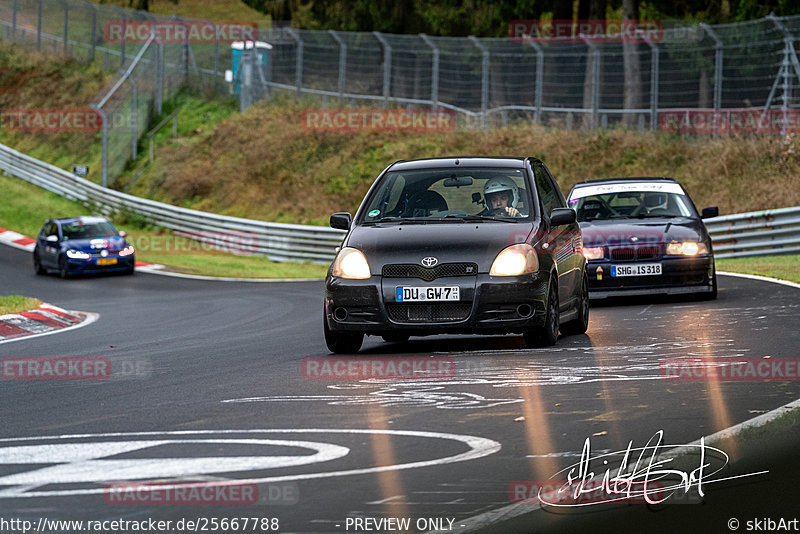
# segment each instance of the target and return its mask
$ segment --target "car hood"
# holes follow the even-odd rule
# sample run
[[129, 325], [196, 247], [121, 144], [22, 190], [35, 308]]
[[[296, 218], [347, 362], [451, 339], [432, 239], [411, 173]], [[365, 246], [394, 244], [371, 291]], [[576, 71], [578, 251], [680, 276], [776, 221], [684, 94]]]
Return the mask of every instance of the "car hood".
[[465, 222], [455, 223], [441, 223], [411, 224], [395, 224], [391, 223], [354, 227], [345, 245], [364, 252], [373, 274], [379, 274], [385, 264], [419, 264], [424, 257], [436, 257], [438, 264], [456, 262], [473, 262], [477, 264], [479, 272], [488, 272], [494, 259], [500, 251], [512, 244], [524, 242], [532, 231], [532, 223], [514, 223], [492, 222], [469, 223]]
[[114, 252], [124, 249], [127, 245], [126, 241], [123, 237], [117, 236], [112, 237], [108, 237], [89, 239], [78, 239], [62, 241], [62, 248], [66, 250], [71, 249], [89, 253], [96, 252], [103, 249]]
[[702, 220], [684, 217], [675, 217], [671, 218], [660, 218], [599, 220], [580, 222], [584, 245], [588, 247], [608, 245], [608, 246], [636, 244], [662, 244], [674, 241], [680, 242], [687, 241], [706, 241], [706, 233]]

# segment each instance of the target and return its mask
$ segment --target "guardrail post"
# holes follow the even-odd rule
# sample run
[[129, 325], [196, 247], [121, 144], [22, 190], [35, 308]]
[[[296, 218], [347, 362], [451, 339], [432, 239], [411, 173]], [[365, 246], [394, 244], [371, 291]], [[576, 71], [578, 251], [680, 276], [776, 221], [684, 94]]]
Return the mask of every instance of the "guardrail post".
[[487, 128], [488, 122], [488, 109], [489, 87], [489, 50], [474, 36], [470, 36], [468, 37], [482, 53], [482, 65], [481, 88], [481, 128], [483, 129]]
[[347, 49], [346, 45], [335, 30], [329, 30], [330, 34], [339, 45], [340, 49], [339, 58], [338, 87], [340, 102], [340, 106], [342, 105], [344, 96], [346, 76], [346, 71]]
[[433, 57], [432, 58], [431, 89], [431, 96], [432, 106], [437, 109], [438, 106], [439, 78], [439, 74], [440, 52], [435, 43], [424, 33], [419, 36], [432, 50]]
[[287, 33], [297, 42], [295, 69], [295, 76], [296, 98], [298, 99], [302, 98], [303, 68], [303, 54], [304, 44], [299, 32], [291, 28], [286, 28]]
[[42, 7], [43, 0], [38, 0], [37, 21], [37, 50], [41, 52], [42, 21], [42, 15], [43, 5]]
[[[704, 29], [709, 36], [715, 41], [715, 66], [714, 85], [713, 104], [715, 116], [718, 115], [721, 107], [723, 68], [723, 49], [724, 43], [717, 33], [706, 23], [700, 23], [699, 26]], [[714, 136], [719, 136], [719, 120], [714, 120]]]
[[391, 87], [392, 50], [392, 47], [378, 31], [373, 31], [373, 34], [382, 46], [384, 51], [383, 87], [384, 106], [388, 107], [390, 97]]
[[536, 52], [537, 58], [536, 69], [534, 81], [535, 93], [535, 100], [534, 104], [536, 109], [534, 119], [537, 124], [541, 124], [542, 116], [543, 89], [544, 73], [544, 52], [540, 44], [532, 40], [528, 43], [533, 47]]

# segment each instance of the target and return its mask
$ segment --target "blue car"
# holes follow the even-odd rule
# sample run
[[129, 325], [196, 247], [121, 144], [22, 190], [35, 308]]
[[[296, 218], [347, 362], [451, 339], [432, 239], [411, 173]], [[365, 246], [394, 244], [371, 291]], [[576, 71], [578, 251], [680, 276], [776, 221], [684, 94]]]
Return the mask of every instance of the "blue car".
[[126, 274], [133, 274], [135, 266], [134, 247], [125, 240], [127, 233], [118, 231], [108, 220], [102, 217], [79, 217], [75, 218], [52, 219], [45, 222], [37, 237], [33, 255], [34, 268], [37, 275], [46, 274], [50, 269], [57, 270], [62, 278], [68, 278], [75, 274], [106, 272], [120, 272]]

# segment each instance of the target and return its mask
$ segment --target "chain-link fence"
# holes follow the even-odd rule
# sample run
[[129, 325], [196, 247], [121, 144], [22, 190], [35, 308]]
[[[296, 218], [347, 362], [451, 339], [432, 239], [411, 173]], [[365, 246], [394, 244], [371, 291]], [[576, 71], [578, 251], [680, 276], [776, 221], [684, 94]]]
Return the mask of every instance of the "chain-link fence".
[[[197, 85], [210, 95], [237, 94], [242, 110], [275, 91], [299, 96], [316, 95], [324, 106], [411, 106], [449, 109], [457, 113], [459, 127], [491, 127], [522, 121], [603, 129], [622, 123], [625, 127], [696, 133], [800, 131], [800, 63], [795, 44], [800, 37], [800, 16], [771, 17], [742, 23], [710, 26], [702, 24], [664, 29], [656, 35], [626, 43], [580, 36], [571, 39], [463, 38], [357, 32], [312, 31], [278, 27], [257, 30], [244, 45], [224, 32], [184, 40], [156, 38], [147, 45], [146, 22], [191, 28], [211, 22], [160, 16], [77, 0], [0, 0], [0, 38], [31, 48], [102, 63], [105, 68], [119, 70], [119, 76], [95, 99], [94, 106], [104, 114], [104, 179], [117, 176], [129, 158], [136, 156], [138, 138], [146, 131], [149, 120], [185, 84]], [[624, 75], [635, 59], [637, 76]]]

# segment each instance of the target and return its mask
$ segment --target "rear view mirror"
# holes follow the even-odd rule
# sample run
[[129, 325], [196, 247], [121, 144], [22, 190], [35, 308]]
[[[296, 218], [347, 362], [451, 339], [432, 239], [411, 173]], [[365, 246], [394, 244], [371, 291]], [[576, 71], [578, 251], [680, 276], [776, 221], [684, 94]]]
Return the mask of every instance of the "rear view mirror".
[[552, 226], [557, 226], [569, 224], [576, 222], [576, 213], [573, 209], [569, 208], [556, 208], [552, 210], [550, 217], [550, 221]]
[[57, 235], [50, 235], [46, 237], [46, 241], [50, 243], [56, 243], [58, 242], [58, 238]]
[[719, 215], [719, 208], [716, 206], [712, 207], [706, 207], [702, 209], [701, 219], [704, 219], [718, 217]]
[[330, 225], [332, 228], [344, 230], [349, 230], [351, 225], [352, 219], [352, 215], [348, 212], [339, 212], [331, 215], [330, 220]]
[[119, 231], [118, 235], [123, 238], [127, 237], [127, 235], [128, 235], [126, 231]]
[[473, 184], [473, 179], [470, 177], [458, 176], [452, 176], [452, 177], [445, 179], [443, 183], [444, 187], [454, 187], [469, 186]]

